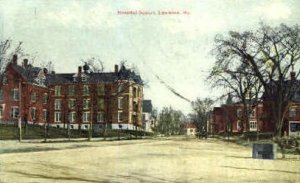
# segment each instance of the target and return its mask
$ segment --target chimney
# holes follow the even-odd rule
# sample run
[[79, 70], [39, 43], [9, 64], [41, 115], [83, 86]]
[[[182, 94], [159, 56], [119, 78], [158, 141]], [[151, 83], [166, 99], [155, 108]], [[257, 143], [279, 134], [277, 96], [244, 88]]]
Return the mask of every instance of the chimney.
[[28, 59], [24, 59], [23, 62], [23, 66], [25, 69], [28, 65]]
[[291, 80], [294, 81], [296, 80], [296, 74], [293, 70], [290, 74]]
[[80, 65], [78, 68], [78, 74], [81, 74], [82, 72], [82, 67]]
[[116, 63], [115, 68], [115, 72], [117, 75], [119, 68], [118, 70], [118, 65]]
[[43, 68], [43, 71], [46, 76], [48, 74], [48, 70], [45, 68]]
[[15, 64], [17, 64], [17, 60], [18, 58], [17, 54], [14, 54], [12, 59], [12, 63]]
[[84, 73], [88, 73], [89, 69], [89, 67], [87, 63], [85, 62], [84, 66], [83, 67]]

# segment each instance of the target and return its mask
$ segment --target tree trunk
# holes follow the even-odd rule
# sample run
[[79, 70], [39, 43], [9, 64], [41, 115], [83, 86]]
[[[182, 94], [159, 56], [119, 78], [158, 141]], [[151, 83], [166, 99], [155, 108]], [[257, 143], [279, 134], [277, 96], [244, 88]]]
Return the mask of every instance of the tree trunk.
[[47, 142], [47, 123], [44, 123], [44, 141]]
[[67, 127], [67, 131], [68, 139], [70, 142], [70, 122], [68, 122]]
[[103, 135], [105, 141], [106, 139], [106, 135], [107, 123], [105, 123], [103, 131]]

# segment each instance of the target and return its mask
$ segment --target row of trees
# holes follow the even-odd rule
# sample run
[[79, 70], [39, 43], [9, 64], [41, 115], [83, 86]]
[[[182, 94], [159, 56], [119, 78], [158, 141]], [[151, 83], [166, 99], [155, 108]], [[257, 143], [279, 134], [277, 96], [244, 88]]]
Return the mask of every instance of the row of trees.
[[181, 111], [173, 109], [172, 107], [164, 107], [159, 113], [157, 117], [157, 124], [155, 127], [155, 131], [165, 135], [177, 135], [181, 132], [182, 126], [182, 125], [185, 121], [185, 117], [183, 113]]
[[212, 106], [214, 102], [211, 98], [206, 98], [202, 99], [198, 98], [196, 100], [192, 102], [193, 112], [185, 116], [180, 110], [176, 110], [171, 107], [165, 107], [157, 114], [159, 115], [154, 114], [154, 118], [157, 118], [157, 124], [155, 127], [155, 131], [165, 135], [177, 135], [183, 133], [183, 125], [187, 122], [191, 122], [195, 124], [197, 128], [198, 133], [203, 135], [207, 134], [207, 123]]

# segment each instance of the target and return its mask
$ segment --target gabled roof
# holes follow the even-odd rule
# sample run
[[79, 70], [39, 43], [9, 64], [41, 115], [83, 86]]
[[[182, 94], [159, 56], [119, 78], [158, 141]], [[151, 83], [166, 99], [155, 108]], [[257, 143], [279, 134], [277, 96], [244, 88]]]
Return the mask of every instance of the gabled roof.
[[[300, 80], [296, 79], [287, 79], [285, 80], [284, 80], [282, 85], [284, 88], [288, 88], [291, 87], [289, 93], [288, 97], [290, 101], [299, 103], [300, 101]], [[274, 93], [271, 98], [266, 95], [266, 93], [265, 91], [262, 97], [263, 100], [272, 100], [279, 96], [276, 96]], [[273, 81], [269, 83], [269, 87], [272, 89], [276, 87], [279, 81]], [[272, 90], [271, 92], [273, 92]]]
[[9, 67], [10, 67], [20, 75], [24, 80], [30, 83], [39, 85], [43, 84], [44, 85], [46, 83], [42, 83], [37, 81], [38, 75], [41, 72], [43, 72], [43, 69], [39, 67], [34, 67], [30, 64], [25, 67], [26, 66], [21, 66], [13, 63], [9, 63], [8, 66]]
[[[10, 67], [16, 72], [27, 82], [43, 86], [47, 85], [68, 84], [78, 82], [78, 73], [49, 73], [45, 74], [44, 72], [45, 70], [39, 67], [34, 67], [30, 64], [21, 66], [14, 62], [10, 62], [7, 67]], [[86, 72], [81, 72], [81, 77], [85, 77], [83, 83], [93, 84], [107, 82], [111, 82], [121, 80], [129, 80], [141, 85], [143, 84], [141, 77], [134, 72], [122, 65], [120, 70], [116, 72], [96, 73], [89, 72], [87, 65], [84, 65], [84, 71]], [[0, 76], [0, 79], [3, 79], [3, 76]]]
[[[111, 82], [119, 80], [128, 80], [133, 81], [138, 84], [142, 84], [143, 83], [141, 77], [130, 70], [125, 68], [123, 65], [118, 73], [113, 72], [93, 73], [87, 73], [83, 72], [81, 73], [84, 78], [85, 76], [85, 80], [84, 83], [93, 84], [107, 82]], [[78, 77], [78, 73], [61, 73], [57, 74], [49, 74], [47, 78], [47, 82], [49, 85], [62, 84], [74, 83], [75, 82], [74, 77], [76, 78]]]
[[131, 80], [137, 83], [138, 84], [143, 84], [142, 80], [139, 74], [138, 76], [134, 71], [129, 70], [131, 69], [125, 69], [127, 68], [123, 65], [122, 64], [120, 71], [118, 73], [118, 79], [123, 80]]
[[188, 122], [183, 124], [183, 128], [197, 128], [195, 124], [191, 122]]

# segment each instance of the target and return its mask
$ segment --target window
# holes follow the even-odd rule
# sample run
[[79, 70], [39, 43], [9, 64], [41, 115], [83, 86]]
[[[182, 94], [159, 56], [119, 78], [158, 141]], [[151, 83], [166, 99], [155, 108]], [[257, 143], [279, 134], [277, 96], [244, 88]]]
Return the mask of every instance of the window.
[[105, 108], [104, 99], [103, 98], [99, 98], [97, 101], [97, 105], [98, 109], [104, 110], [103, 109]]
[[84, 85], [83, 88], [83, 95], [88, 96], [89, 94], [89, 86], [88, 85]]
[[61, 122], [61, 112], [56, 112], [54, 113], [55, 115], [55, 120], [53, 121], [57, 122]]
[[124, 112], [120, 111], [118, 113], [118, 122], [122, 122], [123, 120], [123, 113]]
[[83, 109], [89, 109], [90, 105], [90, 99], [83, 99]]
[[123, 84], [121, 83], [119, 83], [118, 88], [118, 93], [122, 93], [123, 91]]
[[0, 99], [2, 102], [3, 98], [3, 91], [4, 90], [0, 89]]
[[255, 114], [256, 110], [254, 109], [253, 109], [250, 114], [251, 115], [249, 116], [254, 118], [256, 115]]
[[68, 102], [68, 108], [71, 109], [75, 109], [76, 104], [76, 100], [74, 99], [69, 99]]
[[137, 97], [138, 97], [142, 96], [140, 95], [141, 93], [140, 88], [137, 88]]
[[87, 81], [87, 77], [84, 75], [82, 75], [81, 78], [82, 81], [85, 82]]
[[136, 124], [137, 118], [136, 120], [136, 115], [132, 114], [131, 119], [132, 123], [135, 124]]
[[55, 86], [55, 96], [61, 96], [61, 86]]
[[17, 106], [13, 106], [11, 109], [11, 116], [13, 119], [17, 119], [19, 116], [19, 107]]
[[133, 96], [134, 98], [137, 97], [137, 88], [135, 87], [133, 87]]
[[140, 88], [139, 91], [139, 97], [142, 97], [142, 92], [143, 94], [142, 89], [143, 88]]
[[43, 103], [46, 104], [48, 103], [48, 94], [46, 93], [44, 93], [43, 98]]
[[257, 130], [257, 122], [255, 121], [251, 121], [249, 122], [250, 130], [251, 131]]
[[34, 93], [31, 93], [31, 100], [32, 102], [36, 102], [37, 98], [37, 96], [36, 92], [32, 92]]
[[15, 101], [18, 101], [19, 99], [19, 90], [17, 89], [13, 89], [11, 92], [12, 99]]
[[123, 98], [119, 97], [118, 100], [118, 108], [121, 109], [123, 108]]
[[300, 123], [295, 121], [294, 122], [290, 122], [290, 133], [297, 133], [298, 132], [299, 134], [300, 130]]
[[36, 108], [31, 108], [31, 116], [32, 120], [36, 120]]
[[90, 112], [84, 112], [83, 115], [83, 122], [89, 122], [90, 118]]
[[70, 85], [68, 88], [68, 95], [71, 96], [75, 96], [75, 90], [76, 92], [75, 87], [75, 85]]
[[138, 112], [138, 104], [135, 102], [133, 102], [133, 110], [134, 112]]
[[237, 120], [237, 130], [240, 131], [242, 127], [243, 124], [242, 123], [240, 120]]
[[4, 105], [0, 105], [0, 119], [2, 119], [4, 114]]
[[61, 110], [61, 99], [55, 99], [55, 110]]
[[146, 122], [146, 114], [143, 114], [143, 118], [142, 116], [144, 122], [145, 120]]
[[76, 117], [76, 113], [74, 112], [70, 112], [69, 115], [69, 122], [71, 122], [71, 123], [75, 122]]
[[97, 122], [101, 123], [104, 122], [104, 113], [102, 112], [98, 112], [97, 115]]
[[98, 85], [97, 86], [97, 94], [100, 95], [104, 95], [105, 91], [104, 87], [105, 89], [104, 84], [100, 84]]
[[241, 109], [237, 109], [237, 114], [236, 112], [237, 117], [241, 117], [242, 115], [242, 110]]
[[43, 109], [43, 117], [44, 121], [47, 121], [48, 117], [48, 113], [46, 109]]
[[289, 117], [296, 117], [297, 113], [297, 109], [295, 108], [290, 108], [289, 111]]

